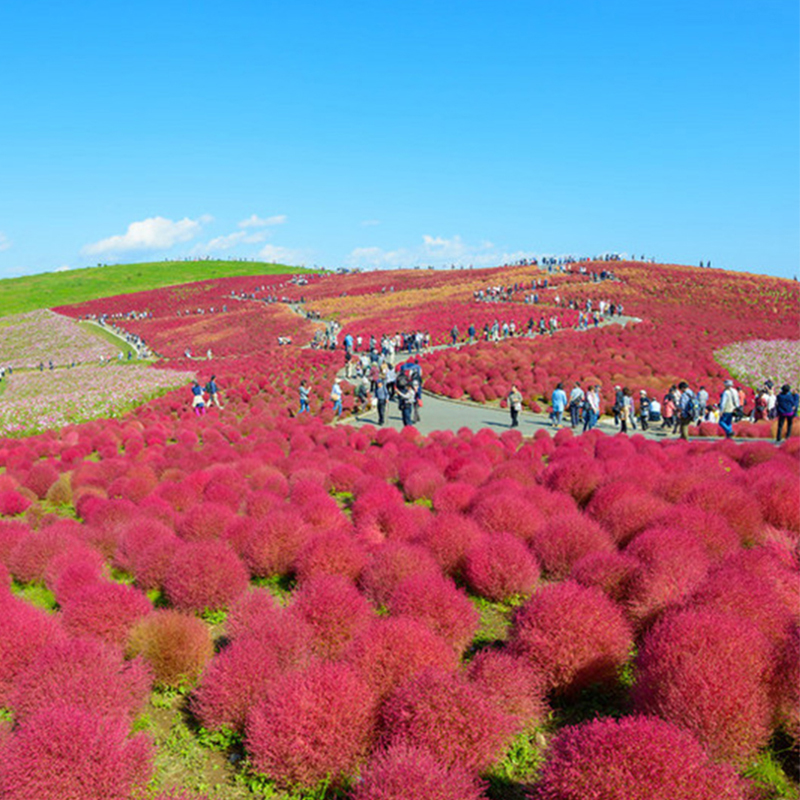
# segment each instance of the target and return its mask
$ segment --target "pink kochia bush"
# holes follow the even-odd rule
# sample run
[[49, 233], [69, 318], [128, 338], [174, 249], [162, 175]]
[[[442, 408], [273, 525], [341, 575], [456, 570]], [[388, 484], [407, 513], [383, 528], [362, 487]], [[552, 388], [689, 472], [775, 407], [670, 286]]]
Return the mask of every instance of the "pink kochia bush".
[[552, 584], [538, 591], [517, 613], [514, 620], [510, 640], [513, 651], [524, 658], [543, 675], [547, 688], [560, 693], [571, 694], [598, 682], [614, 682], [617, 670], [627, 661], [633, 640], [632, 631], [620, 608], [598, 589], [584, 587], [573, 581], [566, 581], [559, 584]]
[[377, 752], [362, 772], [361, 780], [357, 783], [351, 800], [407, 800], [413, 796], [427, 800], [479, 800], [483, 797], [481, 784], [465, 769], [457, 767], [447, 767], [438, 761], [424, 748], [399, 744]]
[[614, 549], [609, 533], [598, 523], [586, 515], [572, 511], [555, 515], [534, 535], [529, 544], [545, 572], [554, 579], [561, 579], [567, 576], [571, 568], [580, 558], [593, 553], [608, 553]]
[[164, 591], [171, 604], [180, 610], [199, 611], [225, 608], [246, 590], [250, 577], [243, 563], [225, 543], [220, 541], [188, 543], [177, 549], [164, 582]]
[[112, 717], [132, 720], [141, 710], [149, 697], [152, 675], [140, 660], [124, 661], [119, 651], [99, 641], [90, 639], [70, 639], [53, 644], [43, 649], [30, 665], [16, 679], [9, 701], [18, 721], [27, 718], [40, 709], [53, 705], [64, 704]]
[[466, 595], [449, 579], [441, 576], [423, 575], [415, 575], [402, 580], [387, 603], [390, 613], [395, 616], [404, 615], [418, 619], [443, 638], [458, 652], [462, 652], [472, 640], [479, 626], [479, 614]]
[[698, 741], [689, 733], [679, 727], [655, 718], [632, 716], [618, 720], [603, 718], [566, 728], [554, 738], [539, 780], [533, 792], [528, 797], [532, 800], [744, 800], [744, 786], [731, 768], [713, 763]]
[[32, 662], [46, 645], [56, 643], [66, 638], [64, 631], [56, 618], [8, 593], [0, 596], [0, 617], [2, 621], [0, 628], [0, 705], [6, 705], [16, 677]]
[[668, 614], [645, 636], [637, 660], [638, 676], [633, 695], [636, 709], [644, 713], [658, 715], [692, 732], [716, 758], [742, 764], [768, 742], [772, 731], [773, 709], [770, 694], [770, 682], [773, 651], [768, 641], [750, 621], [720, 612], [688, 610]]
[[70, 597], [64, 606], [62, 616], [65, 629], [74, 635], [95, 637], [114, 645], [122, 646], [126, 643], [130, 630], [136, 621], [152, 612], [153, 608], [147, 596], [134, 587], [109, 582], [99, 581], [88, 586], [74, 596]]
[[6, 800], [85, 800], [120, 800], [131, 797], [135, 790], [142, 791], [150, 776], [153, 751], [149, 738], [143, 733], [129, 737], [129, 722], [63, 704], [40, 710], [24, 721], [0, 750], [0, 795]]
[[211, 660], [192, 699], [192, 709], [203, 725], [210, 729], [242, 730], [248, 710], [262, 700], [280, 676], [292, 670], [304, 668], [310, 662], [312, 632], [302, 620], [286, 611], [281, 611], [261, 620], [261, 624], [249, 632], [240, 632], [233, 641]]
[[539, 579], [539, 566], [535, 558], [523, 542], [513, 534], [502, 532], [497, 532], [484, 537], [465, 554], [463, 575], [472, 592], [494, 601], [504, 601], [516, 595], [527, 595], [533, 590]]
[[413, 575], [424, 574], [436, 575], [440, 573], [440, 568], [428, 550], [421, 545], [400, 541], [387, 541], [374, 554], [361, 575], [360, 583], [367, 596], [379, 604], [385, 604], [400, 582], [405, 578]]
[[529, 726], [540, 722], [545, 719], [548, 711], [544, 696], [544, 683], [540, 674], [523, 659], [503, 650], [484, 649], [471, 661], [467, 675], [469, 680], [482, 694], [515, 719], [520, 727]]
[[313, 633], [313, 649], [316, 654], [325, 658], [337, 658], [352, 639], [352, 638], [367, 627], [374, 615], [374, 610], [368, 601], [351, 582], [342, 576], [320, 574], [303, 582], [295, 594], [292, 608], [309, 626]]
[[440, 762], [449, 767], [459, 767], [475, 772], [483, 771], [501, 756], [516, 728], [516, 721], [484, 696], [458, 674], [430, 667], [399, 686], [384, 702], [381, 712], [382, 741], [387, 745], [403, 744], [408, 746], [425, 748]]
[[246, 728], [246, 746], [256, 770], [269, 776], [280, 785], [312, 787], [327, 778], [336, 783], [352, 774], [363, 761], [375, 740], [376, 700], [374, 693], [352, 668], [345, 664], [323, 662], [312, 665], [302, 672], [288, 674], [277, 681], [265, 699], [249, 713]]
[[344, 654], [344, 659], [351, 663], [379, 696], [385, 696], [403, 681], [427, 667], [436, 667], [451, 671], [457, 668], [459, 659], [452, 647], [441, 637], [434, 633], [423, 623], [409, 617], [378, 618], [360, 635], [353, 641]]

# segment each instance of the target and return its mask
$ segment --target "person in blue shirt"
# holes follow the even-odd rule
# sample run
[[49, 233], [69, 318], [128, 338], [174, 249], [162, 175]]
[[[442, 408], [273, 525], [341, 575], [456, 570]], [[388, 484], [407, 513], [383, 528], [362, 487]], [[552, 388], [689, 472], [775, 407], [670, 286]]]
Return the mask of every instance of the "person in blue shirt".
[[301, 380], [299, 391], [299, 395], [300, 409], [299, 413], [308, 412], [310, 413], [309, 400], [309, 389], [305, 380]]
[[563, 388], [563, 383], [558, 383], [553, 393], [551, 401], [552, 408], [551, 417], [552, 424], [556, 427], [561, 427], [563, 414], [567, 404], [567, 396]]
[[797, 415], [799, 398], [797, 393], [792, 393], [790, 384], [785, 384], [781, 387], [781, 391], [776, 397], [776, 401], [775, 405], [778, 419], [776, 441], [780, 443], [784, 423], [786, 426], [786, 439], [790, 437], [792, 428], [793, 418]]

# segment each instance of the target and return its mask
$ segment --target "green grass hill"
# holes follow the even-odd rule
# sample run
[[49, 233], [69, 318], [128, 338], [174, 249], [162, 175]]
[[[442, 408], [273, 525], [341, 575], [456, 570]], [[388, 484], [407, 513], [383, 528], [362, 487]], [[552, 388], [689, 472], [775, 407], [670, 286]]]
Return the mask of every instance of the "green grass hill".
[[118, 295], [224, 277], [276, 274], [295, 274], [314, 270], [269, 263], [246, 261], [204, 261], [174, 261], [103, 266], [40, 274], [0, 280], [0, 315], [8, 315]]

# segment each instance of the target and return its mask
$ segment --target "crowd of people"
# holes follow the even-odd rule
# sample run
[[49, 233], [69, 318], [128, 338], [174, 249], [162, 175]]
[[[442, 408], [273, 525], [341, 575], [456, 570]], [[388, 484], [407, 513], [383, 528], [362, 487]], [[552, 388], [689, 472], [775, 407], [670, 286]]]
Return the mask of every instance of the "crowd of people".
[[[735, 387], [733, 380], [724, 380], [724, 385], [718, 401], [714, 402], [707, 388], [701, 384], [695, 392], [685, 380], [670, 387], [660, 401], [642, 388], [635, 399], [630, 387], [614, 386], [613, 422], [624, 434], [637, 429], [637, 423], [643, 431], [656, 426], [667, 433], [674, 433], [687, 440], [689, 426], [703, 422], [718, 424], [726, 438], [734, 437], [733, 423], [744, 420], [757, 421], [765, 419], [777, 419], [777, 441], [781, 440], [784, 427], [786, 438], [791, 435], [792, 423], [800, 405], [800, 396], [786, 383], [777, 394], [772, 382], [768, 380], [755, 395], [753, 404], [748, 412], [745, 389]], [[586, 431], [597, 425], [601, 408], [601, 385], [593, 385], [582, 388], [579, 382], [575, 382], [568, 397], [562, 383], [557, 384], [551, 396], [550, 420], [553, 427], [561, 428], [565, 414], [569, 414], [571, 428]], [[518, 391], [513, 385], [507, 399], [511, 408]], [[517, 417], [512, 409], [512, 426], [517, 426]]]

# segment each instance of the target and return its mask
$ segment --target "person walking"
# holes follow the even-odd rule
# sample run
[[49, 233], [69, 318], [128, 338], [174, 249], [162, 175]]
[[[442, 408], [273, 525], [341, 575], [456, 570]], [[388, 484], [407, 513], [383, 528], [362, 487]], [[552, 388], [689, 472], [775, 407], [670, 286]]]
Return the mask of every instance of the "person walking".
[[680, 438], [684, 440], [688, 440], [688, 428], [690, 424], [694, 423], [697, 410], [697, 400], [693, 392], [686, 381], [681, 381], [678, 387], [681, 393], [678, 403], [678, 419], [680, 431]]
[[515, 383], [513, 383], [508, 396], [508, 405], [511, 417], [511, 427], [515, 428], [519, 426], [518, 416], [522, 406], [523, 398]]
[[219, 388], [216, 382], [215, 375], [212, 375], [205, 388], [206, 393], [209, 395], [208, 404], [209, 407], [216, 405], [217, 408], [222, 409], [219, 397]]
[[798, 413], [799, 398], [797, 393], [792, 393], [790, 384], [784, 384], [781, 388], [780, 393], [776, 395], [775, 405], [777, 417], [777, 431], [776, 442], [780, 442], [783, 428], [785, 423], [786, 429], [786, 438], [788, 439], [791, 435], [793, 419]]
[[586, 394], [586, 400], [584, 414], [584, 421], [583, 432], [590, 430], [596, 425], [599, 418], [600, 406], [600, 398], [599, 393], [600, 389], [599, 385], [594, 387], [590, 386]]
[[205, 401], [203, 388], [198, 381], [194, 380], [191, 387], [192, 399], [192, 406], [197, 417], [205, 414]]
[[615, 392], [615, 400], [612, 409], [614, 413], [614, 422], [615, 426], [620, 425], [622, 412], [624, 403], [623, 400], [623, 389], [618, 385], [614, 386]]
[[310, 412], [309, 400], [310, 392], [306, 380], [301, 380], [299, 391], [299, 398], [300, 408], [299, 413]]
[[554, 391], [551, 400], [552, 409], [551, 416], [551, 420], [554, 427], [560, 428], [564, 411], [567, 403], [567, 396], [563, 389], [563, 384], [559, 382]]
[[722, 429], [726, 439], [732, 438], [734, 435], [732, 424], [734, 414], [740, 405], [739, 397], [732, 380], [728, 379], [724, 381], [724, 390], [720, 399], [720, 414], [719, 425]]
[[569, 397], [569, 403], [568, 407], [570, 414], [571, 426], [574, 430], [579, 424], [585, 401], [585, 394], [578, 381], [576, 381]]
[[621, 433], [628, 433], [628, 425], [635, 429], [634, 418], [634, 410], [632, 394], [630, 388], [626, 386], [622, 390], [621, 408], [619, 414]]
[[639, 405], [639, 414], [640, 424], [643, 431], [647, 430], [649, 421], [650, 409], [651, 402], [645, 389], [640, 390]]
[[383, 378], [379, 378], [376, 384], [375, 395], [377, 401], [378, 423], [382, 427], [385, 423], [385, 413], [387, 402], [389, 396], [385, 381]]
[[342, 391], [339, 378], [336, 378], [332, 386], [330, 398], [333, 403], [334, 412], [337, 417], [342, 413]]
[[398, 387], [397, 391], [398, 401], [402, 417], [404, 428], [413, 424], [412, 416], [415, 399], [414, 390], [409, 381], [401, 388]]

